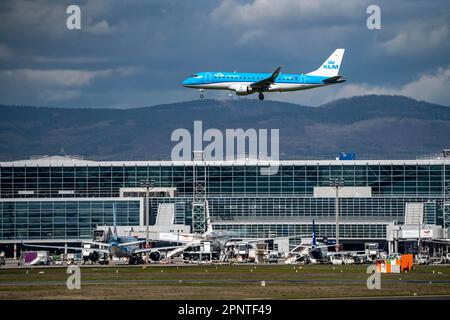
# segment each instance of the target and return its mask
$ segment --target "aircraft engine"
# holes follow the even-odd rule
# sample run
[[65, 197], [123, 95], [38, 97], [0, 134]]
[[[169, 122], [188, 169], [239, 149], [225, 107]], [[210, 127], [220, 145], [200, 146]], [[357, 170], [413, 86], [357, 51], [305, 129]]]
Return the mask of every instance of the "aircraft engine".
[[151, 252], [149, 256], [152, 261], [156, 261], [155, 262], [160, 260], [161, 256], [160, 252], [158, 251], [155, 251]]
[[95, 262], [99, 260], [99, 256], [98, 252], [95, 251], [89, 254], [89, 259], [93, 262]]
[[235, 89], [236, 94], [239, 95], [247, 95], [253, 92], [252, 88], [246, 85], [238, 85]]

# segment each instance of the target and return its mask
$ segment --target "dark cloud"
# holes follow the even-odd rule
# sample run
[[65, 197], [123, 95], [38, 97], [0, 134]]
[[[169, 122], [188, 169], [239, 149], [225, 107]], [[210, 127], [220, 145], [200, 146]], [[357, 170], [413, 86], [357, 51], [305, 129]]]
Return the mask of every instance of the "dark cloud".
[[[10, 1], [0, 3], [0, 103], [56, 106], [117, 107], [132, 107], [187, 100], [197, 98], [197, 92], [181, 87], [180, 82], [193, 72], [209, 70], [270, 72], [280, 64], [286, 72], [307, 72], [314, 69], [337, 47], [347, 48], [341, 72], [350, 80], [344, 85], [302, 92], [267, 95], [269, 98], [307, 104], [318, 104], [340, 97], [362, 94], [366, 92], [393, 93], [400, 92], [415, 98], [450, 105], [450, 26], [450, 10], [447, 1], [377, 1], [382, 11], [382, 30], [366, 29], [367, 7], [372, 2], [357, 0], [338, 1], [332, 0], [280, 0], [275, 2], [263, 0], [245, 1], [232, 0], [220, 1], [199, 0], [193, 1], [57, 1]], [[71, 4], [79, 4], [82, 12], [82, 30], [67, 30], [66, 25], [66, 7]], [[208, 92], [211, 97], [227, 98], [227, 92]]]

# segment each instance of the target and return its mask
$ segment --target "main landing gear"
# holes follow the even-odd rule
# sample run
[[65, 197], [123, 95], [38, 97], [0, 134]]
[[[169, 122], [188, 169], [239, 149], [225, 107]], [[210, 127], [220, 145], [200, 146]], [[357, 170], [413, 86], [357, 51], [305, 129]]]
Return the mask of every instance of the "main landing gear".
[[129, 262], [130, 265], [144, 264], [144, 261], [141, 256], [134, 256], [130, 257], [128, 262]]
[[264, 94], [261, 92], [260, 91], [258, 98], [259, 96], [259, 100], [264, 100]]

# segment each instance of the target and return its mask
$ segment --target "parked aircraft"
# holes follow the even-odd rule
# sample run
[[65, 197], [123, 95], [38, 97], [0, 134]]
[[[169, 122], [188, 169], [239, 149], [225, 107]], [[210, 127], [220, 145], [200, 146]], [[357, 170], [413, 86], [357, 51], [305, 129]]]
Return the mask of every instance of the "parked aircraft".
[[330, 248], [335, 246], [334, 242], [329, 244], [329, 241], [325, 238], [323, 242], [319, 243], [317, 240], [316, 235], [315, 221], [313, 219], [312, 224], [312, 239], [311, 244], [302, 243], [297, 246], [288, 253], [284, 263], [291, 264], [296, 262], [300, 260], [306, 260], [316, 262], [323, 261], [327, 256], [329, 246]]
[[128, 237], [118, 236], [117, 232], [116, 215], [116, 208], [114, 203], [113, 205], [113, 228], [114, 230], [112, 235], [108, 231], [107, 242], [90, 241], [86, 240], [81, 241], [81, 247], [48, 246], [44, 245], [29, 244], [22, 242], [24, 246], [52, 249], [62, 249], [89, 252], [89, 259], [94, 262], [98, 260], [101, 254], [105, 254], [111, 257], [123, 258], [124, 257], [129, 258], [128, 260], [129, 264], [138, 264], [143, 263], [142, 255], [149, 253], [149, 258], [153, 261], [159, 261], [161, 257], [160, 251], [172, 250], [178, 248], [179, 246], [162, 247], [154, 248], [140, 248], [140, 245], [146, 240], [139, 240], [134, 237]]

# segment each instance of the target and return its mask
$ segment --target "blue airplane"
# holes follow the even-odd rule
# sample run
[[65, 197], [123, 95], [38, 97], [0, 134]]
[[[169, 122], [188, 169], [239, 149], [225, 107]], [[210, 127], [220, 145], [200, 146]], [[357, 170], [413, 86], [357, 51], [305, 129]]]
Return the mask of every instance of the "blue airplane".
[[182, 84], [184, 87], [198, 89], [200, 90], [200, 98], [204, 98], [204, 89], [223, 90], [228, 90], [233, 91], [238, 95], [242, 96], [255, 93], [259, 93], [259, 99], [263, 101], [264, 97], [263, 92], [280, 92], [304, 90], [341, 83], [345, 81], [342, 76], [338, 74], [344, 54], [345, 49], [336, 49], [324, 62], [318, 69], [306, 74], [282, 74], [279, 66], [272, 74], [268, 73], [251, 73], [229, 72], [200, 72], [193, 75], [183, 81]]

